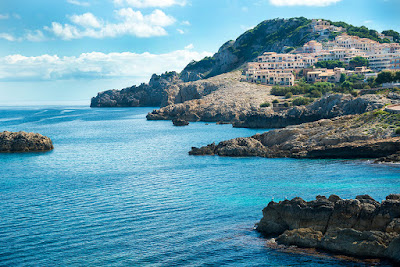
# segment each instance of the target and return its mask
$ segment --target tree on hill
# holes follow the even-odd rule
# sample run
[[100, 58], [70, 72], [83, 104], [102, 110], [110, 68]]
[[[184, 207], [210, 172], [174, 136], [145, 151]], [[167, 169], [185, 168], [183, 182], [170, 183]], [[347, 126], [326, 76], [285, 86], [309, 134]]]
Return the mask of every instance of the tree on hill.
[[315, 67], [318, 68], [324, 68], [333, 69], [337, 67], [340, 68], [344, 68], [347, 66], [342, 62], [337, 60], [333, 61], [331, 60], [327, 60], [329, 61], [320, 61], [315, 64]]
[[384, 71], [379, 73], [375, 81], [377, 84], [390, 83], [394, 81], [394, 77], [393, 72], [389, 71]]
[[400, 82], [400, 71], [397, 71], [394, 75], [394, 79], [396, 82]]
[[395, 42], [400, 42], [400, 34], [397, 32], [393, 30], [388, 30], [384, 31], [381, 33], [387, 36], [392, 36]]
[[354, 58], [350, 60], [349, 64], [350, 68], [354, 69], [354, 68], [358, 67], [362, 67], [363, 66], [367, 67], [369, 66], [369, 62], [367, 58], [357, 56], [357, 57]]

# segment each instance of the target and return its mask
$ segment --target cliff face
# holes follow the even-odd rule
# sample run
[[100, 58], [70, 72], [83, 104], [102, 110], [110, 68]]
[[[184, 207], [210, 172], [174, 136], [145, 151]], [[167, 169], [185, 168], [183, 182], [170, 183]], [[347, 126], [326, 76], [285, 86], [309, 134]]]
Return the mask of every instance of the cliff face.
[[53, 146], [51, 139], [47, 137], [40, 134], [35, 133], [17, 132], [11, 132], [5, 131], [0, 134], [0, 153], [9, 152], [36, 152], [52, 150]]
[[350, 115], [332, 119], [327, 119], [295, 126], [290, 126], [283, 129], [275, 130], [245, 138], [238, 138], [222, 142], [217, 145], [213, 144], [200, 148], [192, 148], [190, 155], [214, 155], [235, 157], [252, 156], [275, 158], [283, 157], [302, 158], [373, 158], [384, 157], [398, 153], [400, 150], [400, 137], [395, 133], [394, 129], [398, 120], [398, 115], [381, 112], [370, 112], [362, 115]]
[[301, 46], [305, 43], [313, 39], [314, 35], [309, 30], [310, 19], [300, 18], [267, 20], [261, 23], [254, 28], [245, 32], [234, 41], [229, 41], [225, 43], [213, 57], [206, 58], [200, 61], [190, 63], [182, 72], [181, 76], [183, 81], [192, 81], [211, 77], [234, 70], [238, 68], [245, 63], [251, 61], [259, 55], [266, 51], [281, 52], [287, 47], [294, 47]]
[[392, 103], [391, 101], [383, 96], [373, 95], [366, 95], [356, 98], [350, 95], [337, 94], [333, 94], [322, 98], [307, 106], [294, 107], [282, 112], [273, 113], [260, 109], [256, 111], [246, 113], [245, 115], [240, 117], [233, 125], [234, 127], [241, 128], [282, 128], [291, 125], [297, 125], [303, 123], [315, 121], [322, 119], [328, 119], [340, 116], [347, 115], [360, 114], [377, 109], [381, 108], [386, 104]]
[[170, 72], [159, 75], [154, 74], [148, 84], [142, 84], [139, 86], [134, 86], [120, 90], [110, 90], [98, 93], [99, 94], [91, 99], [91, 107], [132, 107], [155, 106], [168, 105], [171, 101], [170, 99], [177, 93], [175, 85], [180, 82], [179, 75], [175, 72]]
[[[146, 116], [148, 120], [172, 120], [177, 118], [184, 119], [188, 121], [198, 121], [217, 122], [221, 121], [230, 123], [236, 120], [250, 111], [255, 111], [260, 109], [260, 104], [266, 101], [270, 102], [277, 97], [270, 95], [270, 87], [266, 86], [243, 82], [240, 82], [241, 72], [237, 71], [219, 75], [208, 79], [178, 84], [179, 92], [174, 98], [175, 103], [154, 111]], [[272, 112], [272, 108], [268, 108], [268, 112]]]
[[263, 211], [263, 217], [257, 226], [257, 230], [267, 236], [278, 236], [276, 240], [279, 244], [294, 245], [301, 247], [323, 249], [333, 252], [362, 257], [373, 257], [386, 258], [400, 263], [400, 195], [389, 195], [381, 204], [368, 195], [358, 196], [354, 199], [344, 200], [334, 194], [329, 197], [317, 196], [316, 200], [307, 202], [300, 198], [282, 201], [278, 203], [271, 201]]

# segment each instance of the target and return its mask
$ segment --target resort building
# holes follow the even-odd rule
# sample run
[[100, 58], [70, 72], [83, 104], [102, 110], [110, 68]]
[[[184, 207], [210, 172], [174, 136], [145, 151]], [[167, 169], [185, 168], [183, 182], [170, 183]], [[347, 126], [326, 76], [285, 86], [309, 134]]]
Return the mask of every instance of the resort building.
[[336, 68], [332, 70], [333, 69], [320, 68], [322, 69], [317, 69], [310, 71], [308, 71], [306, 75], [307, 79], [307, 82], [313, 82], [311, 83], [320, 82], [329, 82], [336, 83], [340, 82], [341, 74], [346, 72], [347, 71], [343, 68]]
[[248, 70], [246, 73], [246, 81], [251, 82], [258, 82], [263, 84], [272, 85], [292, 86], [294, 85], [295, 77], [291, 71], [283, 70], [256, 70], [252, 69], [254, 70]]
[[396, 57], [395, 57], [391, 59], [390, 65], [390, 69], [393, 70], [400, 71], [400, 56]]
[[314, 40], [311, 41], [307, 43], [303, 46], [303, 52], [306, 53], [320, 53], [323, 49], [323, 48], [322, 44]]
[[315, 64], [318, 60], [313, 56], [307, 56], [299, 54], [280, 54], [273, 52], [267, 52], [257, 58], [258, 67], [253, 64], [254, 67], [260, 69], [266, 69], [270, 70], [281, 69], [290, 69], [292, 70], [297, 69], [301, 69], [309, 67]]
[[400, 57], [400, 53], [389, 53], [385, 54], [374, 54], [367, 56], [368, 61], [369, 59], [370, 68], [374, 70], [375, 71], [380, 71], [390, 69], [392, 68], [393, 60]]

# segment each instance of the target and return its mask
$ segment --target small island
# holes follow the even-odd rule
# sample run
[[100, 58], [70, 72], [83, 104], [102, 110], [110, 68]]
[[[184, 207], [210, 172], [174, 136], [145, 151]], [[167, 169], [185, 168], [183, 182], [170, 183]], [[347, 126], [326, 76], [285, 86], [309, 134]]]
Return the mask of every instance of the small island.
[[277, 237], [276, 241], [280, 244], [291, 246], [293, 245], [304, 248], [316, 248], [336, 253], [365, 258], [383, 258], [399, 263], [400, 259], [400, 194], [392, 194], [380, 203], [368, 195], [361, 195], [353, 199], [342, 199], [336, 195], [331, 195], [328, 199], [324, 196], [317, 196], [315, 200], [307, 202], [299, 197], [289, 200], [285, 200], [278, 203], [271, 201], [263, 211], [263, 217], [255, 229], [267, 237]]
[[13, 132], [5, 131], [0, 133], [0, 153], [25, 152], [40, 152], [49, 151], [53, 149], [53, 144], [50, 138], [37, 133], [30, 133], [19, 131], [21, 132]]

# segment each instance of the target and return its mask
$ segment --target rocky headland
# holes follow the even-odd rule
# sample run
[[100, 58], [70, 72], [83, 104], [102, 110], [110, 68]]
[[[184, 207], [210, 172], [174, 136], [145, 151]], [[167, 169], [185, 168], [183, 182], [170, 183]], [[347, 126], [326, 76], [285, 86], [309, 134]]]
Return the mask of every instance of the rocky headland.
[[268, 237], [276, 237], [277, 243], [289, 246], [293, 245], [305, 248], [315, 248], [347, 255], [368, 258], [385, 258], [400, 263], [400, 195], [389, 195], [381, 203], [366, 195], [357, 196], [356, 199], [342, 199], [338, 196], [332, 195], [328, 198], [318, 195], [315, 200], [307, 202], [299, 197], [277, 203], [272, 201], [263, 211], [263, 217], [256, 227], [257, 231]]
[[[271, 101], [277, 97], [269, 95], [271, 87], [263, 85], [259, 85], [240, 81], [241, 75], [241, 71], [235, 71], [207, 79], [177, 85], [180, 88], [178, 93], [174, 98], [175, 103], [161, 108], [152, 112], [147, 115], [147, 120], [172, 120], [176, 118], [181, 118], [190, 121], [223, 122], [231, 123], [251, 111], [255, 111], [260, 109], [260, 104], [266, 101]], [[271, 112], [272, 108], [266, 108]]]
[[50, 138], [37, 133], [17, 132], [11, 132], [5, 131], [0, 133], [0, 153], [19, 152], [39, 152], [52, 150], [53, 146], [52, 142]]
[[359, 115], [350, 115], [329, 119], [325, 119], [314, 122], [284, 128], [271, 131], [245, 138], [238, 138], [199, 148], [194, 148], [188, 153], [191, 155], [214, 155], [236, 157], [245, 157], [252, 156], [274, 158], [342, 158], [346, 159], [363, 158], [377, 158], [386, 157], [397, 154], [400, 150], [400, 137], [396, 132], [400, 119], [399, 114], [392, 114], [381, 110], [377, 110]]

